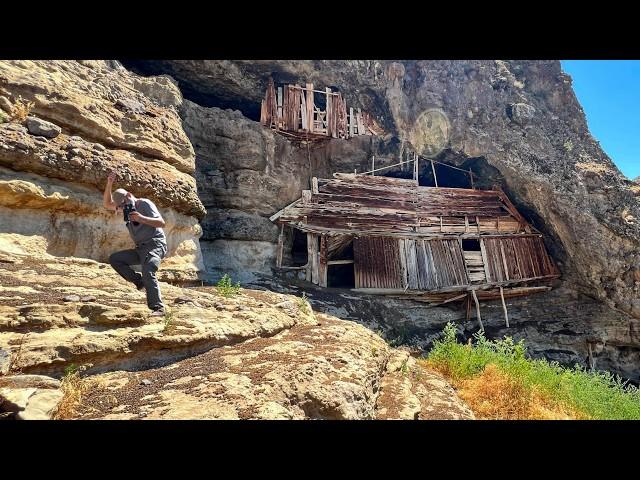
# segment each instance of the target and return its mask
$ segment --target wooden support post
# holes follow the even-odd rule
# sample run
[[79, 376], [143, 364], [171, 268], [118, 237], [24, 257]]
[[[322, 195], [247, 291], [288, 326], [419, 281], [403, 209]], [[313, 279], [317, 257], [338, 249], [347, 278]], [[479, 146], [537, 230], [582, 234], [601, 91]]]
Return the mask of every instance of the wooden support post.
[[435, 183], [435, 187], [439, 187], [438, 186], [437, 178], [434, 165], [433, 160], [430, 160], [433, 174]]
[[419, 158], [416, 152], [414, 155], [414, 173], [413, 175], [417, 185], [418, 182], [418, 164]]
[[283, 232], [284, 228], [284, 223], [282, 223], [280, 232], [278, 240], [278, 245], [277, 262], [277, 266], [279, 269], [282, 265], [283, 250], [284, 236]]
[[307, 90], [306, 99], [306, 105], [307, 117], [309, 132], [312, 133], [314, 132], [314, 101], [313, 84], [307, 82], [306, 86]]
[[508, 329], [509, 327], [509, 321], [507, 309], [504, 297], [503, 288], [504, 287], [500, 287], [500, 292], [503, 309], [505, 318], [506, 326]]
[[316, 234], [308, 233], [307, 236], [308, 260], [306, 271], [306, 277], [307, 281], [310, 281], [315, 284], [318, 284], [318, 235]]
[[313, 177], [312, 180], [312, 192], [313, 194], [317, 194], [319, 193], [318, 186], [318, 181], [317, 177]]
[[323, 287], [327, 287], [328, 266], [327, 251], [327, 246], [326, 235], [321, 235], [320, 238], [319, 264], [318, 269], [319, 275], [318, 282], [319, 286]]
[[469, 169], [469, 173], [471, 182], [471, 188], [474, 189], [476, 188], [474, 186], [473, 173], [471, 169]]
[[372, 175], [375, 176], [375, 155], [373, 155], [372, 158]]
[[326, 87], [326, 111], [327, 127], [326, 132], [327, 136], [336, 137], [333, 120], [334, 114], [332, 103], [331, 91], [329, 87]]
[[480, 330], [484, 332], [484, 329], [481, 318], [479, 303], [475, 290], [471, 290], [473, 298], [475, 302], [476, 308], [477, 317], [480, 325]]
[[590, 370], [594, 370], [595, 368], [595, 362], [593, 358], [593, 354], [592, 349], [591, 342], [587, 342], [588, 348], [588, 358]]
[[469, 321], [471, 316], [471, 295], [469, 294], [467, 294], [466, 303], [465, 301], [466, 307], [466, 321]]

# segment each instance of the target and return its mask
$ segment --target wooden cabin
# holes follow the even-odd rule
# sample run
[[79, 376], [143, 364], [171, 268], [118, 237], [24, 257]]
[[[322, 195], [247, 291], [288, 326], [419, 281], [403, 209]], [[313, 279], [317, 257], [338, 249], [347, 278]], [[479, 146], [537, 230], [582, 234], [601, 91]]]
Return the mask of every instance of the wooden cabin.
[[302, 191], [302, 197], [272, 216], [271, 220], [282, 225], [277, 263], [282, 269], [283, 229], [285, 225], [307, 235], [308, 261], [303, 267], [307, 280], [323, 287], [331, 287], [331, 269], [349, 265], [353, 270], [354, 290], [375, 294], [400, 295], [437, 303], [468, 299], [467, 312], [472, 300], [512, 297], [550, 289], [550, 286], [529, 286], [534, 283], [559, 277], [559, 272], [545, 247], [541, 233], [526, 221], [502, 191], [419, 186], [416, 179], [402, 179], [379, 176], [335, 173], [333, 179], [312, 179], [312, 189]]

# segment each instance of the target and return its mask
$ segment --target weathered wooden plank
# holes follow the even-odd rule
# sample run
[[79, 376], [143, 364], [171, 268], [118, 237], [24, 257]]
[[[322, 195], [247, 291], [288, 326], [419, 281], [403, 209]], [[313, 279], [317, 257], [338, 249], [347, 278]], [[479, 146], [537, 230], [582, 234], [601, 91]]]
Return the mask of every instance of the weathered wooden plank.
[[306, 113], [309, 133], [314, 133], [314, 99], [313, 84], [307, 82], [306, 86], [307, 90], [306, 99]]
[[354, 135], [354, 127], [355, 121], [353, 108], [351, 107], [349, 110], [349, 119], [348, 117], [349, 123], [348, 122], [349, 131], [349, 137], [353, 137]]

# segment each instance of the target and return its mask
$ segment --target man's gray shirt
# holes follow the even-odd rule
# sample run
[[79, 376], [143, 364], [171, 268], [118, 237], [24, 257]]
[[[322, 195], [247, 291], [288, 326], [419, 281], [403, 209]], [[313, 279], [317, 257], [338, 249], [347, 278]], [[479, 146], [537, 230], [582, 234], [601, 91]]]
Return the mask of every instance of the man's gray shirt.
[[[130, 234], [130, 235], [136, 245], [140, 245], [153, 239], [166, 244], [166, 237], [162, 228], [154, 227], [141, 223], [134, 225], [131, 221], [126, 224]], [[141, 198], [136, 200], [135, 207], [137, 212], [144, 216], [154, 218], [162, 218], [156, 206], [151, 200]]]

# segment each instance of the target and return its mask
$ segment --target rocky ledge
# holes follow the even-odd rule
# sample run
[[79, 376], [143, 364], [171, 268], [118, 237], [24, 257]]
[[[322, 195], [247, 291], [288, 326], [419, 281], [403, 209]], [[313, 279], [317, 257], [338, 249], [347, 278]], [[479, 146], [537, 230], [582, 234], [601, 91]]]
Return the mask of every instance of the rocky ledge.
[[[0, 410], [5, 418], [93, 418], [274, 419], [473, 418], [471, 413], [442, 378], [421, 368], [407, 351], [392, 349], [382, 338], [360, 325], [325, 314], [315, 314], [304, 298], [267, 291], [241, 289], [235, 296], [223, 297], [214, 287], [180, 288], [161, 282], [162, 295], [169, 311], [165, 317], [151, 317], [145, 305], [144, 294], [132, 288], [105, 264], [84, 258], [20, 255], [4, 247], [0, 253], [0, 376]], [[71, 409], [65, 374], [78, 367], [84, 369], [81, 401]]]

